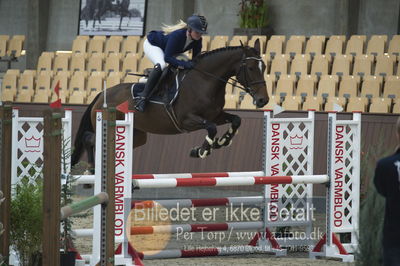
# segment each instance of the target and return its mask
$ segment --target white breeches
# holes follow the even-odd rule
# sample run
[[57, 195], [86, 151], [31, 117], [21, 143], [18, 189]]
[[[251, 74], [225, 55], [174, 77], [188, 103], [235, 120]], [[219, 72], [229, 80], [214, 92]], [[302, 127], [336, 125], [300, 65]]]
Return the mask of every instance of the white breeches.
[[162, 49], [156, 46], [150, 44], [150, 42], [146, 39], [144, 42], [143, 46], [144, 54], [151, 60], [154, 65], [158, 64], [156, 63], [160, 64], [161, 68], [164, 69], [166, 65], [166, 63], [164, 59], [164, 53]]

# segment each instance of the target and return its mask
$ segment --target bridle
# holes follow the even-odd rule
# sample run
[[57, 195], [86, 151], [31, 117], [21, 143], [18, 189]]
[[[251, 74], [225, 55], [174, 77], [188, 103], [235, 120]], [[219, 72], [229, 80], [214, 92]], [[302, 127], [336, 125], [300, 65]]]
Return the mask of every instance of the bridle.
[[[242, 60], [241, 58], [240, 66], [235, 76], [236, 76], [236, 80], [232, 78], [227, 79], [227, 80], [219, 77], [211, 73], [196, 68], [192, 68], [195, 70], [202, 73], [221, 81], [221, 82], [230, 84], [234, 87], [236, 87], [248, 93], [252, 96], [256, 95], [255, 94], [255, 91], [250, 86], [258, 84], [266, 84], [264, 80], [252, 81], [250, 82], [248, 81], [247, 64], [246, 65], [247, 60], [256, 60], [261, 64], [263, 63], [261, 58], [253, 57], [246, 57], [244, 54]], [[242, 73], [244, 74], [243, 82], [239, 80]], [[229, 81], [229, 80], [238, 81], [234, 83]], [[243, 84], [243, 86], [237, 84], [238, 82]]]
[[[264, 80], [251, 81], [251, 82], [248, 81], [247, 64], [246, 65], [247, 60], [256, 60], [259, 62], [260, 72], [262, 69], [262, 65], [263, 63], [261, 58], [253, 57], [245, 57], [245, 55], [243, 55], [243, 57], [241, 61], [240, 66], [236, 74], [237, 81], [244, 85], [244, 87], [239, 87], [242, 89], [247, 93], [248, 93], [252, 96], [254, 96], [255, 92], [254, 91], [251, 87], [252, 85], [261, 84], [266, 84]], [[242, 72], [243, 74], [243, 81], [244, 82], [240, 81], [240, 76]]]

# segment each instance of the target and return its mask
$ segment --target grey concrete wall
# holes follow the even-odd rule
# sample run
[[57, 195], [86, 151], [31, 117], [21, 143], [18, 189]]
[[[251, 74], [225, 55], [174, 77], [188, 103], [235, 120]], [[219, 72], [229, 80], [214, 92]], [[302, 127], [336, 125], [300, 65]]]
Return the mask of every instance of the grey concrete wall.
[[28, 8], [28, 0], [17, 0], [19, 1], [11, 0], [0, 0], [0, 34], [17, 35], [21, 35], [19, 34], [26, 35], [27, 33], [27, 26], [28, 18], [27, 14]]
[[392, 35], [398, 32], [399, 11], [400, 7], [400, 0], [364, 0], [360, 2], [360, 11], [358, 33], [368, 35], [379, 34], [383, 34]]
[[46, 49], [50, 51], [61, 50], [71, 50], [72, 46], [72, 42], [76, 37], [78, 33], [78, 23], [80, 4], [80, 0], [50, 0], [50, 8], [48, 32], [47, 45]]

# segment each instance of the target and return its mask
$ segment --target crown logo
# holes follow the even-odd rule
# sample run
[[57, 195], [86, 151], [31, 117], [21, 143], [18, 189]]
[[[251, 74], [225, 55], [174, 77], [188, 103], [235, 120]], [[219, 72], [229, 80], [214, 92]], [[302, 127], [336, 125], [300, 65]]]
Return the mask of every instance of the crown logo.
[[[301, 136], [295, 135], [294, 137], [290, 136], [290, 144], [294, 146], [301, 146], [303, 143], [303, 136]], [[291, 149], [300, 149], [300, 147], [294, 147]]]
[[37, 149], [41, 146], [40, 145], [41, 138], [36, 138], [33, 136], [30, 138], [26, 138], [25, 136], [25, 142], [26, 150], [24, 151], [29, 152], [40, 152], [40, 149]]

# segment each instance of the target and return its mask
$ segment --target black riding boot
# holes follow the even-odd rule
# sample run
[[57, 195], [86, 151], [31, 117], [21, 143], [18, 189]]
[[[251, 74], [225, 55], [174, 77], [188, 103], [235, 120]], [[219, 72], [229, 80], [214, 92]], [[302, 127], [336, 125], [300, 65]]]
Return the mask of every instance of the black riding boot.
[[157, 83], [162, 73], [162, 70], [160, 64], [156, 64], [153, 69], [150, 73], [148, 79], [142, 92], [139, 94], [137, 102], [135, 106], [135, 109], [140, 112], [143, 112], [147, 101], [150, 94]]

